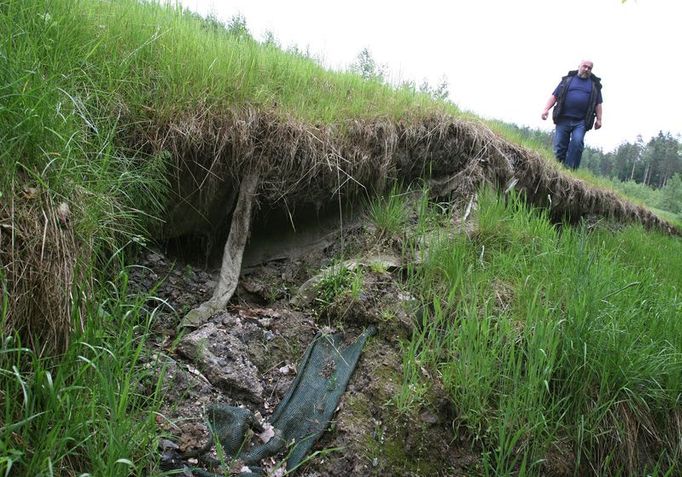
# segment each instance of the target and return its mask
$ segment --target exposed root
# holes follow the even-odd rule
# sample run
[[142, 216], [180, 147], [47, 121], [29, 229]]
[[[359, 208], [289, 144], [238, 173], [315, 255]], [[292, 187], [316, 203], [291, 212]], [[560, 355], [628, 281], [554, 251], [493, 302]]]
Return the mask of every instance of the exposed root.
[[225, 245], [221, 268], [219, 281], [211, 299], [203, 303], [198, 307], [190, 311], [183, 319], [181, 326], [199, 326], [208, 320], [211, 316], [225, 307], [236, 289], [241, 269], [243, 253], [249, 234], [251, 222], [253, 200], [259, 183], [259, 174], [250, 172], [241, 182], [238, 200], [232, 217], [229, 235]]
[[672, 233], [680, 233], [646, 209], [624, 201], [611, 191], [597, 189], [563, 172], [558, 165], [550, 163], [535, 152], [507, 142], [481, 123], [461, 120], [445, 115], [417, 115], [393, 121], [384, 118], [371, 120], [353, 120], [337, 126], [307, 124], [272, 112], [248, 109], [215, 116], [199, 115], [176, 119], [172, 124], [157, 124], [155, 129], [130, 133], [138, 140], [146, 134], [146, 139], [134, 147], [145, 147], [152, 155], [162, 150], [170, 151], [177, 162], [173, 181], [178, 199], [170, 210], [164, 235], [172, 238], [191, 232], [214, 233], [215, 223], [221, 223], [225, 208], [231, 209], [235, 196], [236, 179], [243, 170], [258, 170], [260, 174], [259, 200], [269, 206], [280, 206], [292, 214], [299, 207], [312, 205], [318, 207], [340, 199], [346, 201], [358, 196], [370, 196], [397, 182], [408, 183], [426, 178], [435, 195], [457, 199], [471, 196], [476, 189], [486, 182], [501, 190], [511, 183], [525, 194], [530, 204], [548, 208], [555, 219], [576, 221], [585, 216], [600, 216], [623, 222], [641, 223], [647, 228]]
[[[215, 237], [225, 232], [225, 210], [245, 210], [245, 217], [250, 218], [252, 198], [257, 182], [260, 200], [265, 206], [280, 207], [293, 216], [298, 208], [322, 205], [380, 193], [392, 184], [428, 180], [435, 195], [466, 201], [486, 182], [501, 190], [512, 184], [526, 196], [528, 203], [547, 208], [554, 219], [576, 221], [585, 216], [605, 217], [620, 222], [641, 223], [645, 228], [680, 235], [679, 231], [644, 208], [622, 200], [614, 192], [597, 189], [567, 174], [532, 151], [505, 141], [484, 125], [441, 114], [418, 114], [395, 121], [385, 118], [351, 121], [333, 126], [309, 124], [278, 113], [250, 108], [226, 112], [200, 105], [189, 114], [141, 121], [132, 118], [122, 140], [131, 148], [153, 154], [169, 151], [175, 163], [170, 179], [174, 195], [168, 203], [162, 239], [194, 234]], [[52, 342], [47, 347], [62, 348], [71, 327], [72, 305], [86, 290], [73, 294], [73, 277], [79, 257], [88, 257], [90, 244], [76, 244], [72, 231], [60, 224], [58, 208], [42, 195], [41, 202], [33, 199], [16, 207], [12, 204], [0, 204], [0, 279], [10, 299], [5, 326], [6, 330], [26, 330], [25, 336], [43, 336]], [[241, 262], [241, 252], [250, 226], [241, 219], [233, 221], [219, 288], [212, 299], [194, 312], [205, 316], [222, 307], [234, 291]], [[253, 171], [250, 180], [244, 171]]]

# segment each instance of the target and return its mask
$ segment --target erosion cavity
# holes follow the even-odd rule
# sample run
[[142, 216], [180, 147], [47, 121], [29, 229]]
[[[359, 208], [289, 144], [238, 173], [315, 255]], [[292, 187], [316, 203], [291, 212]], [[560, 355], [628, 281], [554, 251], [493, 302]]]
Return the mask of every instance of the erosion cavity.
[[[337, 203], [330, 203], [321, 207], [306, 205], [293, 212], [281, 207], [274, 207], [261, 208], [254, 213], [250, 236], [245, 247], [242, 265], [244, 271], [274, 260], [292, 260], [337, 244], [343, 232], [357, 226], [363, 215], [363, 207], [358, 204], [350, 204], [341, 209]], [[161, 245], [166, 255], [181, 263], [203, 268], [212, 272], [220, 269], [225, 245], [228, 237], [232, 215], [226, 213], [221, 223], [196, 232], [190, 232], [177, 237], [162, 240]]]
[[[250, 236], [246, 265], [266, 258], [305, 252], [308, 242], [313, 244], [325, 235], [325, 224], [321, 229], [302, 226], [334, 212], [334, 204], [347, 204], [382, 193], [393, 184], [423, 181], [436, 197], [473, 201], [477, 190], [486, 183], [503, 190], [514, 188], [523, 193], [530, 204], [549, 208], [551, 216], [575, 219], [591, 215], [626, 222], [636, 222], [671, 233], [677, 231], [649, 211], [625, 202], [609, 191], [595, 189], [584, 182], [565, 174], [538, 154], [506, 141], [481, 124], [460, 120], [444, 115], [430, 115], [392, 121], [387, 119], [352, 121], [342, 127], [312, 125], [255, 111], [249, 111], [191, 127], [180, 124], [170, 128], [161, 143], [148, 142], [152, 155], [170, 151], [176, 161], [170, 181], [178, 199], [169, 209], [166, 237], [181, 237], [169, 243], [169, 251], [184, 254], [185, 258], [204, 258], [204, 266], [213, 265], [222, 252], [219, 281], [212, 298], [185, 317], [185, 325], [196, 326], [226, 305], [236, 288]], [[289, 239], [286, 222], [297, 224], [292, 229], [306, 232]], [[197, 134], [179, 134], [171, 131], [191, 131]], [[284, 215], [281, 210], [298, 212]]]

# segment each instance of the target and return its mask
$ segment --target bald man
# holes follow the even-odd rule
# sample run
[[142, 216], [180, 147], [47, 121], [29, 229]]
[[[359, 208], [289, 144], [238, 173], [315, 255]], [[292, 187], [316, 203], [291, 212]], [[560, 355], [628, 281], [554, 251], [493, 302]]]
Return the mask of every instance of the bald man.
[[602, 107], [601, 80], [592, 73], [593, 62], [588, 60], [582, 60], [577, 70], [569, 71], [567, 75], [563, 77], [547, 102], [541, 116], [543, 120], [547, 119], [550, 109], [554, 107], [552, 115], [555, 126], [553, 145], [555, 156], [559, 162], [572, 169], [579, 167], [584, 146], [584, 134], [591, 129], [600, 129], [602, 125]]

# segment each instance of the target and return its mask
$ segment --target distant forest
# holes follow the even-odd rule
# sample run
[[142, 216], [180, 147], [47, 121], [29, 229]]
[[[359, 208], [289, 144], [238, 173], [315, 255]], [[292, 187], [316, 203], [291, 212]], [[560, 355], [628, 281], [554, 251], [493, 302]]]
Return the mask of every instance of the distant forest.
[[[678, 214], [682, 214], [682, 143], [679, 137], [675, 137], [669, 132], [660, 132], [646, 142], [640, 135], [634, 143], [625, 142], [619, 145], [613, 152], [605, 152], [587, 146], [583, 154], [581, 165], [596, 175], [609, 179], [617, 189], [650, 205]], [[522, 137], [552, 150], [552, 134], [542, 131], [505, 123], [506, 127], [516, 132]]]

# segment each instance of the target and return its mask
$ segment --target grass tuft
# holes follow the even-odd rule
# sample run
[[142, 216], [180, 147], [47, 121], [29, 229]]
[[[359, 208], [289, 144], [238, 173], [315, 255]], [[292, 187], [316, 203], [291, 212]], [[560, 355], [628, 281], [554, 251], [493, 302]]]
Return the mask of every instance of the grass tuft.
[[[97, 305], [90, 301], [84, 310], [89, 315], [89, 325], [85, 330], [74, 333], [62, 355], [51, 357], [41, 356], [23, 344], [18, 333], [4, 335], [0, 347], [0, 467], [0, 475], [79, 475], [83, 474], [109, 476], [148, 475], [155, 467], [157, 434], [155, 411], [159, 404], [159, 380], [163, 373], [150, 365], [145, 347], [154, 313], [147, 313], [143, 306], [147, 297], [127, 298], [127, 274], [123, 270], [115, 280], [97, 288]], [[8, 295], [4, 289], [2, 321], [6, 320]], [[74, 309], [74, 320], [80, 320], [79, 309]]]
[[403, 389], [399, 396], [403, 409], [412, 403], [400, 397], [428, 385], [414, 369], [417, 361], [439, 376], [458, 414], [458, 424], [483, 448], [484, 468], [493, 475], [536, 475], [563, 466], [598, 475], [622, 472], [639, 475], [655, 468], [675, 473], [681, 456], [678, 398], [682, 389], [682, 329], [678, 318], [682, 314], [679, 240], [657, 234], [645, 234], [638, 225], [615, 232], [607, 229], [565, 228], [559, 234], [543, 212], [529, 210], [519, 196], [500, 197], [489, 191], [480, 192], [476, 225], [471, 235], [429, 237], [423, 262], [411, 271], [410, 285], [427, 311], [417, 333], [405, 347]]

